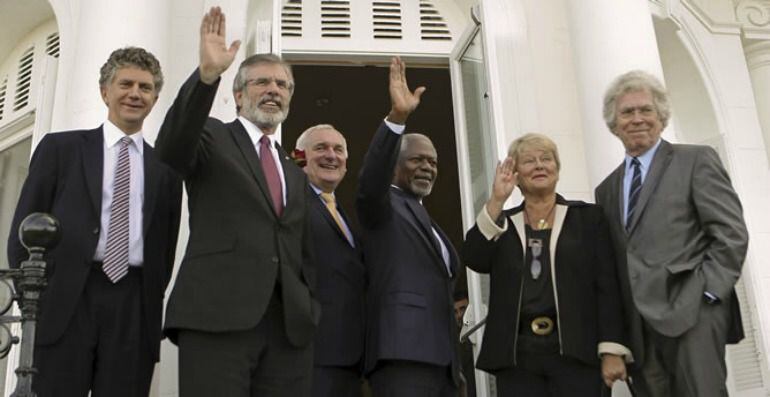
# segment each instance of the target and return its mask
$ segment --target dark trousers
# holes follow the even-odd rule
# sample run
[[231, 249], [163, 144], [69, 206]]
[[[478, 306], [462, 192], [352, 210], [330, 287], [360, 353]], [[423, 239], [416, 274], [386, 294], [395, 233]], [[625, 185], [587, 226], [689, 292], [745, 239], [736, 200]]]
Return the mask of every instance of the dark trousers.
[[179, 377], [180, 397], [209, 397], [213, 396], [232, 397], [272, 397], [276, 396], [295, 397], [310, 396], [313, 355], [312, 343], [302, 347], [292, 346], [286, 336], [283, 317], [283, 308], [279, 300], [273, 297], [264, 316], [255, 328], [243, 331], [219, 332], [209, 332], [181, 329], [178, 334], [179, 360]]
[[359, 366], [347, 367], [323, 366], [314, 366], [312, 385], [312, 397], [362, 397], [362, 380]]
[[727, 373], [725, 361], [725, 348], [730, 316], [730, 302], [726, 300], [716, 305], [701, 304], [699, 318], [695, 326], [678, 337], [666, 337], [644, 324], [644, 339], [645, 349], [644, 362], [641, 369], [632, 373], [638, 397], [724, 397], [728, 395], [725, 382]]
[[495, 374], [498, 393], [498, 397], [516, 397], [520, 396], [535, 397], [597, 397], [601, 395], [602, 386], [600, 367], [589, 365], [572, 357], [564, 356], [559, 353], [559, 346], [558, 335], [556, 331], [546, 337], [527, 333], [528, 328], [524, 328], [525, 332], [519, 335], [517, 357], [517, 365]]
[[149, 393], [154, 367], [154, 360], [149, 351], [150, 343], [147, 336], [142, 307], [142, 287], [141, 268], [131, 268], [127, 276], [115, 284], [109, 281], [99, 266], [94, 265], [72, 319], [63, 336], [52, 345], [39, 345], [35, 347], [35, 365], [39, 372], [34, 378], [33, 387], [39, 397], [86, 397], [90, 389], [92, 397], [146, 397]]
[[370, 374], [370, 382], [374, 397], [458, 397], [458, 390], [452, 380], [450, 366], [440, 366], [424, 363], [399, 360], [384, 360], [377, 364], [377, 368]]

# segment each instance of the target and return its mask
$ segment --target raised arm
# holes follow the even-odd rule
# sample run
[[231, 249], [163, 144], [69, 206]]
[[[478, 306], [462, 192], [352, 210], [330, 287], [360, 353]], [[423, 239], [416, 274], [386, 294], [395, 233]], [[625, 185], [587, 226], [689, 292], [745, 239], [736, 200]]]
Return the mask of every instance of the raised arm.
[[[391, 184], [400, 148], [401, 131], [393, 131], [387, 123], [382, 123], [372, 140], [367, 151], [359, 176], [356, 205], [360, 221], [363, 226], [369, 228], [375, 227], [390, 215], [389, 188]], [[425, 91], [425, 87], [418, 87], [415, 91], [410, 90], [406, 79], [405, 64], [400, 58], [395, 57], [391, 60], [389, 76], [389, 91], [391, 102], [391, 109], [386, 119], [390, 123], [403, 127], [410, 114], [419, 106], [421, 94]]]
[[226, 24], [224, 15], [218, 7], [213, 7], [203, 18], [200, 30], [200, 65], [182, 86], [160, 129], [155, 146], [159, 158], [186, 178], [191, 174], [206, 155], [203, 136], [209, 113], [215, 97], [220, 76], [232, 63], [240, 45], [240, 41], [234, 41], [229, 48], [225, 45]]

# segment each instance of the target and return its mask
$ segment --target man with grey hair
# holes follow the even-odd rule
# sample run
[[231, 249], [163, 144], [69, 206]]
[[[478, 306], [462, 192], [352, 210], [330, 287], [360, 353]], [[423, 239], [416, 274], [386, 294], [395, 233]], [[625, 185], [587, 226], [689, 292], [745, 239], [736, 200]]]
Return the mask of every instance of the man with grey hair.
[[309, 180], [308, 198], [311, 208], [309, 212], [315, 249], [314, 254], [317, 272], [317, 289], [323, 312], [315, 340], [315, 350], [312, 397], [360, 397], [362, 393], [361, 371], [364, 347], [364, 304], [365, 270], [362, 261], [361, 244], [350, 220], [336, 199], [335, 191], [346, 174], [348, 153], [345, 137], [331, 125], [321, 124], [309, 128], [302, 133], [297, 141], [297, 149], [304, 151], [306, 163], [304, 168]]
[[291, 160], [276, 141], [275, 132], [288, 113], [294, 85], [289, 66], [276, 56], [265, 54], [248, 57], [240, 66], [233, 87], [239, 117], [228, 124], [208, 116], [222, 75], [232, 64], [240, 44], [237, 40], [227, 47], [225, 40], [225, 16], [218, 7], [213, 7], [203, 18], [200, 31], [200, 66], [183, 85], [161, 128], [156, 145], [160, 157], [184, 177], [188, 194], [190, 234], [186, 252], [167, 306], [165, 332], [179, 347], [179, 390], [181, 396], [309, 396], [313, 359], [312, 342], [321, 307], [314, 297], [315, 273], [313, 268], [306, 175]]
[[48, 285], [41, 301], [41, 312], [36, 336], [34, 389], [38, 396], [102, 396], [148, 396], [155, 362], [159, 360], [163, 298], [173, 267], [181, 208], [181, 180], [171, 169], [156, 158], [153, 149], [143, 140], [143, 121], [156, 103], [163, 80], [158, 60], [146, 50], [134, 46], [114, 51], [102, 67], [99, 82], [102, 98], [108, 109], [107, 120], [97, 129], [46, 134], [36, 148], [14, 217], [8, 244], [9, 263], [14, 268], [28, 256], [15, 231], [25, 216], [33, 212], [47, 212], [58, 218], [63, 232], [61, 242], [48, 253]]
[[389, 87], [392, 109], [374, 136], [365, 156], [359, 179], [356, 202], [359, 219], [364, 231], [364, 261], [367, 270], [366, 311], [367, 342], [365, 370], [369, 377], [375, 397], [449, 397], [458, 395], [459, 373], [459, 357], [457, 352], [458, 328], [454, 318], [453, 283], [460, 264], [457, 254], [448, 237], [431, 218], [422, 204], [422, 199], [430, 194], [438, 172], [436, 151], [428, 136], [414, 133], [403, 134], [406, 120], [419, 104], [424, 87], [411, 91], [407, 85], [404, 62], [394, 57], [390, 65]]
[[639, 396], [667, 397], [695, 397], [726, 396], [725, 344], [737, 342], [744, 336], [734, 286], [740, 276], [748, 244], [748, 236], [739, 199], [715, 150], [707, 146], [671, 144], [660, 137], [670, 117], [669, 98], [661, 83], [651, 74], [633, 70], [618, 77], [607, 90], [604, 101], [604, 118], [609, 129], [624, 145], [626, 153], [623, 163], [596, 188], [595, 196], [610, 222], [616, 252], [626, 254], [618, 256], [619, 280], [624, 300], [633, 356], [632, 376]]

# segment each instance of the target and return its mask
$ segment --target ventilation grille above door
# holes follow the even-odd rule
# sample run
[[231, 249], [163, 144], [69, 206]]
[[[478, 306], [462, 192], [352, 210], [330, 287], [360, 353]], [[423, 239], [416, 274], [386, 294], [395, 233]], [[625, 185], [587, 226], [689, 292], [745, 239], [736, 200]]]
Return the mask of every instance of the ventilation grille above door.
[[321, 0], [321, 37], [351, 37], [351, 18], [350, 1], [342, 0]]
[[302, 4], [301, 0], [289, 0], [283, 7], [281, 17], [281, 35], [285, 37], [302, 37]]
[[281, 10], [281, 51], [301, 53], [321, 53], [326, 52], [368, 54], [385, 53], [389, 54], [400, 53], [447, 55], [451, 52], [454, 37], [465, 28], [466, 17], [454, 2], [433, 0], [286, 0]]
[[431, 0], [420, 0], [420, 18], [421, 38], [424, 40], [451, 40], [452, 38], [446, 22]]
[[402, 24], [401, 5], [399, 1], [375, 1], [372, 3], [373, 39], [402, 39]]

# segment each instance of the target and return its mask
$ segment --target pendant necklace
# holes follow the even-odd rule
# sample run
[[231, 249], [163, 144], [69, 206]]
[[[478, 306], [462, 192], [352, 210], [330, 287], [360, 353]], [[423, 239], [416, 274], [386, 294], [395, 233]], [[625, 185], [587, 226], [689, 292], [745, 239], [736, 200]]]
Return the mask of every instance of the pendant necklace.
[[[548, 220], [553, 213], [556, 205], [555, 201], [548, 213], [544, 218], [539, 219], [534, 227], [537, 230], [544, 230], [550, 227]], [[529, 216], [525, 205], [524, 213], [527, 223], [531, 225]]]

